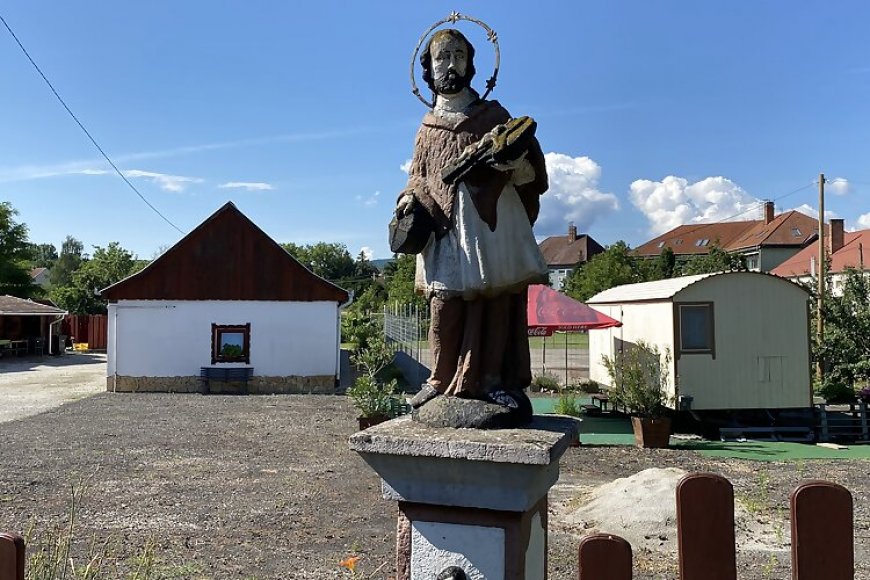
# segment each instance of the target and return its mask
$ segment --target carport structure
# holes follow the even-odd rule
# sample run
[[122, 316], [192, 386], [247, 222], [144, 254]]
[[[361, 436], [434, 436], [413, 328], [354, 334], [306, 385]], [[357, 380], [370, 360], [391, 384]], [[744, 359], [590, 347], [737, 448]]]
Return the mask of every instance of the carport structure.
[[0, 355], [19, 355], [42, 352], [46, 347], [51, 353], [52, 345], [51, 338], [54, 326], [62, 321], [67, 312], [55, 306], [7, 295], [0, 297]]

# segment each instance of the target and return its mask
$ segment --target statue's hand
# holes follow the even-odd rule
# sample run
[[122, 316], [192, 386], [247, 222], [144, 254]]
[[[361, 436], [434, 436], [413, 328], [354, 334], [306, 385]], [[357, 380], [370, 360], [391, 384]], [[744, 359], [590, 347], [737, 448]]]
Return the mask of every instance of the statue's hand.
[[397, 204], [396, 211], [396, 216], [401, 218], [411, 213], [416, 202], [413, 195], [409, 193], [405, 193], [399, 200]]
[[521, 156], [514, 160], [501, 163], [491, 162], [489, 165], [496, 170], [504, 172], [509, 171], [513, 171], [522, 168], [524, 164], [531, 167], [528, 161], [525, 160], [526, 153], [524, 152]]

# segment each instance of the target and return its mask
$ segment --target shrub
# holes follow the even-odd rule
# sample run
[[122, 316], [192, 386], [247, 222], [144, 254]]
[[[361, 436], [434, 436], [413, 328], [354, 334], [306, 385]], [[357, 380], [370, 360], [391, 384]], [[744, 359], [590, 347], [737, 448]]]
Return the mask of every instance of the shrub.
[[368, 347], [357, 349], [351, 356], [351, 360], [362, 373], [347, 391], [347, 395], [351, 398], [363, 417], [390, 416], [393, 407], [392, 400], [397, 390], [397, 382], [395, 378], [385, 381], [378, 378], [381, 373], [389, 366], [394, 357], [394, 349], [386, 343], [383, 337], [378, 336], [369, 340]]
[[612, 386], [607, 393], [614, 406], [622, 406], [630, 410], [633, 415], [653, 418], [662, 416], [665, 412], [665, 406], [670, 400], [668, 393], [669, 371], [671, 356], [668, 348], [662, 353], [659, 347], [639, 340], [636, 344], [628, 346], [620, 353], [613, 357], [602, 355], [602, 361], [611, 379]]
[[822, 384], [816, 386], [816, 393], [825, 399], [826, 403], [831, 404], [837, 404], [853, 402], [856, 397], [856, 392], [852, 387], [835, 378], [826, 377]]
[[529, 390], [532, 392], [554, 392], [560, 389], [560, 385], [557, 377], [551, 373], [546, 373], [546, 372], [534, 377], [530, 385]]
[[556, 414], [567, 415], [577, 417], [581, 417], [581, 411], [576, 397], [573, 393], [566, 391], [562, 391], [554, 406], [554, 411]]
[[576, 389], [583, 393], [588, 394], [596, 394], [601, 393], [601, 387], [595, 381], [590, 380], [586, 381], [583, 381], [576, 385]]
[[347, 395], [351, 398], [363, 417], [376, 417], [380, 416], [387, 417], [391, 415], [393, 397], [397, 389], [397, 382], [393, 380], [382, 382], [370, 376], [362, 375], [355, 380], [353, 385], [347, 391]]

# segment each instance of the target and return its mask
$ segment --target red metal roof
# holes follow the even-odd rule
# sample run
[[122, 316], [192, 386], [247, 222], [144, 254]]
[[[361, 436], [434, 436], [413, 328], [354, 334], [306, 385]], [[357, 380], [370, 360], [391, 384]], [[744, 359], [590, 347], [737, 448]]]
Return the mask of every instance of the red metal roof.
[[229, 202], [141, 271], [103, 290], [102, 295], [111, 301], [122, 300], [217, 300], [336, 301], [342, 303], [348, 301], [348, 292], [310, 272], [236, 208], [234, 204]]

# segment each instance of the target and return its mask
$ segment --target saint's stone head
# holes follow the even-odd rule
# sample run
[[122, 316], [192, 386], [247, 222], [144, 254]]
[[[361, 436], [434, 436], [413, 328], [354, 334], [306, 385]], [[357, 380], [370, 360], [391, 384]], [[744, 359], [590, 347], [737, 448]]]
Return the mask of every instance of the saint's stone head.
[[475, 72], [473, 61], [474, 55], [474, 48], [462, 33], [455, 29], [446, 29], [435, 32], [421, 56], [421, 62], [423, 73], [423, 79], [434, 93], [449, 95], [458, 93], [469, 86]]

